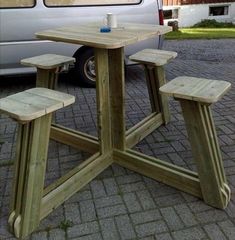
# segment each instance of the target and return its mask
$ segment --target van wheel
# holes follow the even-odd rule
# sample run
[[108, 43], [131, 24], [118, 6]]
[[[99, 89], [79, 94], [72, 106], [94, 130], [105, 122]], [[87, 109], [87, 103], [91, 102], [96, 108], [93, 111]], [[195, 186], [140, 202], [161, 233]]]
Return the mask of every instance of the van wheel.
[[95, 87], [96, 85], [95, 63], [94, 58], [94, 51], [92, 48], [82, 47], [74, 54], [74, 56], [76, 59], [75, 66], [73, 70], [73, 80], [80, 83], [86, 87]]

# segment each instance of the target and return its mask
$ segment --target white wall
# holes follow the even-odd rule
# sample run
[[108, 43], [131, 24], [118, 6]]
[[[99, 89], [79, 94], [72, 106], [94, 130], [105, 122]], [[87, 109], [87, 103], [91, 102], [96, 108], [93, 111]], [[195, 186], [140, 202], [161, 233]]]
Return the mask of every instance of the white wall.
[[[203, 19], [214, 19], [218, 21], [229, 22], [234, 22], [235, 24], [235, 2], [231, 2], [229, 3], [208, 4], [204, 4], [184, 5], [171, 7], [171, 6], [164, 7], [164, 9], [168, 9], [177, 8], [179, 9], [178, 18], [178, 22], [179, 27], [188, 27], [194, 25], [194, 24], [199, 22]], [[209, 16], [209, 6], [226, 6], [224, 5], [229, 6], [229, 11], [228, 15], [218, 16]], [[167, 23], [170, 20], [166, 20], [166, 25]]]

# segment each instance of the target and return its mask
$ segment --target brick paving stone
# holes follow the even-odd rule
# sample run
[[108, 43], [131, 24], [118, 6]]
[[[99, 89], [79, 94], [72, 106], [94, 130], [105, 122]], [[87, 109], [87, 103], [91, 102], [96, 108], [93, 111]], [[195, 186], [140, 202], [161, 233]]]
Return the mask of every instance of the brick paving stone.
[[45, 232], [36, 232], [32, 234], [32, 238], [30, 239], [35, 240], [43, 240], [47, 239], [47, 234], [49, 233]]
[[138, 182], [142, 180], [141, 177], [141, 175], [137, 174], [133, 174], [129, 175], [116, 177], [116, 180], [118, 184], [123, 184], [134, 183]]
[[144, 210], [152, 209], [156, 207], [156, 204], [155, 204], [153, 199], [152, 198], [150, 193], [148, 192], [150, 191], [144, 190], [136, 192], [138, 198], [140, 202], [140, 203]]
[[125, 193], [127, 194], [123, 194], [123, 196], [122, 196], [124, 200], [124, 201], [129, 213], [138, 212], [136, 211], [141, 211], [142, 209], [140, 204], [137, 198], [135, 193]]
[[162, 215], [161, 217], [159, 210], [155, 209], [154, 210], [150, 210], [136, 213], [130, 214], [130, 216], [132, 220], [132, 221], [136, 226], [136, 224], [140, 224], [148, 222], [152, 222], [153, 221], [162, 219]]
[[109, 218], [111, 219], [103, 219], [99, 221], [102, 233], [103, 239], [106, 240], [116, 240], [120, 239], [120, 236], [118, 232], [116, 224], [113, 218]]
[[181, 193], [177, 193], [175, 194], [169, 195], [156, 198], [155, 199], [156, 204], [161, 207], [171, 206], [177, 204], [184, 203], [184, 199], [183, 198], [180, 194]]
[[115, 217], [115, 219], [117, 226], [119, 232], [121, 237], [120, 239], [132, 239], [136, 238], [136, 235], [132, 225], [130, 219], [128, 215], [123, 215]]
[[157, 234], [155, 235], [156, 239], [157, 240], [172, 240], [173, 239], [169, 233], [165, 233], [161, 234]]
[[70, 204], [66, 204], [64, 205], [65, 219], [70, 221], [74, 224], [80, 224], [82, 222], [81, 217], [81, 216], [79, 208], [79, 204], [77, 203], [72, 203]]
[[103, 208], [109, 206], [118, 205], [119, 203], [119, 205], [123, 203], [123, 201], [120, 195], [116, 195], [107, 197], [102, 198], [94, 199], [96, 208]]
[[192, 227], [194, 228], [190, 228], [177, 231], [173, 232], [172, 231], [173, 239], [176, 240], [187, 240], [191, 239], [196, 240], [201, 240], [205, 238], [206, 236], [206, 235], [203, 230], [199, 227]]
[[210, 238], [210, 239], [215, 240], [224, 240], [228, 239], [226, 237], [220, 229], [217, 224], [211, 223], [213, 224], [205, 225], [204, 228], [205, 230]]
[[199, 222], [203, 223], [207, 223], [219, 221], [223, 221], [223, 220], [227, 219], [227, 215], [223, 210], [213, 209], [214, 210], [204, 211], [206, 212], [196, 213], [195, 215]]
[[198, 223], [194, 215], [186, 204], [182, 204], [180, 205], [176, 205], [174, 208], [182, 221], [183, 222], [185, 226], [189, 227], [195, 225], [199, 224]]
[[160, 209], [160, 211], [163, 217], [171, 231], [176, 230], [182, 229], [184, 226], [183, 222], [181, 220], [172, 207], [167, 207], [169, 208], [164, 208]]
[[95, 221], [93, 222], [85, 223], [77, 225], [75, 225], [72, 227], [68, 228], [67, 233], [68, 238], [73, 238], [82, 236], [87, 235], [93, 234], [99, 232], [99, 226], [97, 221]]
[[48, 240], [66, 240], [66, 234], [64, 230], [60, 229], [53, 229], [49, 231], [49, 235]]
[[77, 237], [73, 239], [75, 240], [102, 240], [103, 239], [101, 234], [99, 233], [93, 233], [95, 234], [85, 235], [87, 236]]
[[90, 185], [92, 193], [94, 198], [102, 197], [106, 195], [105, 189], [102, 181], [100, 180], [95, 180], [91, 182]]
[[138, 182], [136, 183], [132, 183], [121, 185], [120, 184], [120, 189], [123, 193], [132, 192], [133, 192], [145, 189], [146, 187], [144, 183], [142, 182]]
[[71, 198], [67, 200], [67, 204], [68, 202], [71, 203], [72, 203], [85, 200], [90, 200], [92, 198], [92, 194], [90, 190], [83, 190], [82, 188], [82, 190], [74, 194]]
[[166, 226], [165, 222], [160, 220], [161, 221], [146, 223], [139, 225], [136, 226], [135, 229], [139, 238], [151, 235], [155, 235], [154, 234], [168, 231], [167, 224]]
[[82, 222], [92, 221], [96, 220], [97, 216], [96, 217], [96, 212], [94, 204], [95, 203], [91, 200], [87, 200], [85, 201], [81, 201], [79, 205], [80, 205], [80, 209]]
[[118, 194], [119, 190], [118, 186], [114, 178], [107, 178], [103, 180], [104, 185], [107, 195], [113, 195]]
[[155, 240], [154, 236], [148, 236], [150, 237], [146, 237], [139, 239], [142, 240]]
[[121, 205], [118, 205], [102, 208], [97, 209], [97, 212], [98, 216], [100, 219], [105, 218], [111, 217], [127, 213], [126, 206], [125, 208], [124, 204], [119, 204]]
[[235, 235], [235, 230], [234, 223], [233, 223], [229, 220], [225, 220], [227, 221], [219, 222], [218, 221], [218, 225], [219, 225], [221, 229], [229, 240], [233, 240]]

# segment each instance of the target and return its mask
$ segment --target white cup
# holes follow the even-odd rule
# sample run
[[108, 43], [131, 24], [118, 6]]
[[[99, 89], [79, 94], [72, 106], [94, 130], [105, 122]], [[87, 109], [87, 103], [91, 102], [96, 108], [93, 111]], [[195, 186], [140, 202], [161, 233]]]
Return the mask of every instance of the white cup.
[[117, 16], [116, 15], [111, 13], [107, 13], [106, 17], [107, 25], [108, 27], [113, 28], [117, 28]]

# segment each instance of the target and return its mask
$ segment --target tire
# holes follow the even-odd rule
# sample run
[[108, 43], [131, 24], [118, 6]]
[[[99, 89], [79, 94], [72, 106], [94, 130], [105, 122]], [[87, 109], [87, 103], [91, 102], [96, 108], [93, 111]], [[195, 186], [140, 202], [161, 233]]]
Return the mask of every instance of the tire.
[[75, 65], [73, 70], [72, 71], [72, 77], [74, 82], [79, 83], [84, 86], [87, 87], [95, 87], [96, 85], [95, 65], [94, 58], [94, 50], [91, 48], [85, 47], [81, 47], [74, 55], [74, 56], [76, 59]]

